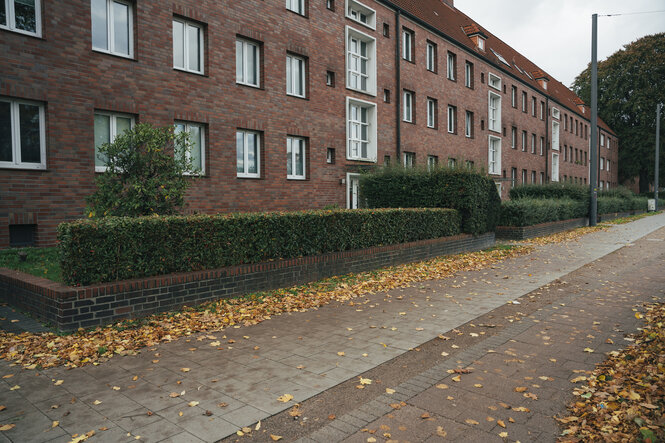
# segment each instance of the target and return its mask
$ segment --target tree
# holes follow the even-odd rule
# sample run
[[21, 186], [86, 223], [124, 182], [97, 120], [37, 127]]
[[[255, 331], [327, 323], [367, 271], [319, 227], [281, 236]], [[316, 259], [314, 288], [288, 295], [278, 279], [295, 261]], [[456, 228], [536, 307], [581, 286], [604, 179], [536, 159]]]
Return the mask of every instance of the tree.
[[112, 143], [107, 143], [99, 147], [100, 156], [106, 159], [107, 170], [96, 178], [97, 190], [87, 198], [88, 206], [89, 217], [160, 215], [175, 214], [184, 204], [184, 195], [191, 181], [186, 175], [197, 175], [185, 153], [192, 147], [186, 132], [176, 133], [173, 127], [156, 128], [149, 124], [139, 124], [117, 136]]
[[[665, 103], [665, 33], [646, 36], [629, 44], [606, 59], [598, 63], [598, 115], [604, 121], [617, 133], [620, 142], [618, 173], [620, 182], [639, 176], [640, 193], [647, 192], [649, 184], [653, 183], [654, 175], [655, 123], [656, 103]], [[590, 104], [590, 65], [574, 81], [572, 89], [581, 99]], [[660, 183], [665, 183], [665, 160], [661, 154]], [[661, 140], [665, 132], [665, 125], [661, 124]]]

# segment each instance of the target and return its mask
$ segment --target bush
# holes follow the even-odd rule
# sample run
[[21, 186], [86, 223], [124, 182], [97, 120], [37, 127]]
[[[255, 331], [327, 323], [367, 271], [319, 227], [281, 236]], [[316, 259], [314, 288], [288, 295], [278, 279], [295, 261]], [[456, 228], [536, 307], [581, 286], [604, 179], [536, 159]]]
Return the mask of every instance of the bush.
[[460, 217], [457, 211], [449, 209], [384, 209], [372, 210], [309, 211], [282, 213], [242, 213], [223, 215], [128, 217], [111, 217], [63, 223], [58, 228], [63, 278], [67, 284], [81, 285], [180, 272], [188, 272], [277, 259], [312, 255], [456, 235], [460, 233]]
[[560, 183], [552, 182], [552, 183], [540, 185], [535, 184], [518, 186], [511, 189], [509, 193], [511, 200], [526, 198], [545, 199], [563, 199], [565, 198], [580, 201], [588, 201], [590, 192], [588, 186], [568, 183]]
[[502, 202], [501, 209], [501, 214], [499, 224], [502, 226], [513, 226], [518, 227], [529, 226], [547, 222], [587, 217], [588, 207], [586, 202], [568, 199], [521, 198]]
[[453, 208], [461, 213], [463, 232], [476, 235], [491, 231], [496, 227], [500, 208], [500, 198], [492, 179], [477, 172], [463, 169], [435, 168], [429, 170], [418, 168], [388, 167], [363, 175], [360, 182], [360, 193], [369, 208], [413, 208], [417, 207], [440, 208]]
[[636, 210], [647, 211], [647, 198], [643, 197], [623, 198], [602, 196], [597, 198], [597, 214], [606, 214], [620, 212], [628, 212]]

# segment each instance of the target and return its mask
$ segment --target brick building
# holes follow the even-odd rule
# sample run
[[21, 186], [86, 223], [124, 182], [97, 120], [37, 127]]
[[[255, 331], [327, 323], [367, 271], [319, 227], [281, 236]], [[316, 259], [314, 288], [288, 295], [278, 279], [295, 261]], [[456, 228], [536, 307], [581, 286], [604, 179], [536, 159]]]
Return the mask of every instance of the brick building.
[[[94, 148], [139, 121], [189, 131], [196, 143], [190, 155], [204, 175], [194, 179], [187, 198], [189, 211], [212, 212], [319, 208], [333, 204], [348, 208], [357, 206], [357, 173], [392, 161], [419, 165], [441, 163], [486, 170], [495, 178], [504, 198], [512, 184], [566, 180], [588, 183], [589, 109], [567, 88], [457, 9], [450, 0], [246, 0], [234, 2], [179, 0], [99, 0], [46, 2], [42, 0], [0, 0], [0, 248], [19, 243], [54, 244], [57, 223], [83, 216], [85, 197], [93, 192], [95, 175], [105, 167]], [[600, 121], [599, 186], [617, 185], [618, 141], [614, 133]]]

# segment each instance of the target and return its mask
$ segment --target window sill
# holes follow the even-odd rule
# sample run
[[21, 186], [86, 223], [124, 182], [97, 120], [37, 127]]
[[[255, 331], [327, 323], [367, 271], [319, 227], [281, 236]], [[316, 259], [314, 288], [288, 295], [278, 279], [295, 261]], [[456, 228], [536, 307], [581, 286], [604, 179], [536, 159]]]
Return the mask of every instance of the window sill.
[[237, 179], [257, 179], [261, 179], [261, 176], [259, 175], [237, 175]]
[[346, 18], [350, 20], [354, 23], [358, 24], [374, 31], [376, 31], [376, 27], [375, 25], [371, 25], [355, 19], [352, 17], [348, 15], [346, 15]]
[[239, 86], [246, 87], [259, 90], [263, 90], [264, 88], [259, 85], [255, 85], [246, 83], [236, 82], [236, 85]]
[[44, 40], [44, 39], [41, 33], [33, 33], [26, 31], [16, 29], [12, 29], [8, 27], [2, 26], [0, 26], [0, 30], [29, 37], [35, 38], [37, 39]]
[[372, 159], [354, 158], [347, 157], [346, 159], [349, 161], [354, 161], [366, 163], [377, 163], [377, 160]]
[[287, 175], [287, 180], [290, 181], [307, 181], [307, 179], [306, 177], [288, 176]]
[[23, 164], [19, 165], [13, 164], [6, 164], [0, 163], [0, 169], [11, 170], [35, 171], [47, 171], [46, 165], [35, 165]]
[[305, 96], [294, 95], [292, 94], [286, 93], [286, 96], [289, 97], [302, 100], [309, 101], [309, 97]]
[[373, 91], [367, 91], [360, 89], [354, 88], [347, 85], [346, 88], [351, 91], [374, 97], [377, 95], [375, 90]]
[[300, 17], [307, 19], [309, 19], [308, 15], [299, 13], [290, 9], [286, 8], [286, 9], [288, 12]]
[[92, 48], [92, 52], [93, 52], [110, 56], [126, 60], [137, 62], [136, 58], [134, 58], [133, 54], [131, 55], [126, 55], [118, 53], [114, 53], [107, 51], [95, 48]]
[[174, 67], [173, 66], [173, 70], [179, 72], [196, 75], [203, 77], [209, 77], [209, 75], [204, 72], [200, 72], [187, 70], [182, 68]]

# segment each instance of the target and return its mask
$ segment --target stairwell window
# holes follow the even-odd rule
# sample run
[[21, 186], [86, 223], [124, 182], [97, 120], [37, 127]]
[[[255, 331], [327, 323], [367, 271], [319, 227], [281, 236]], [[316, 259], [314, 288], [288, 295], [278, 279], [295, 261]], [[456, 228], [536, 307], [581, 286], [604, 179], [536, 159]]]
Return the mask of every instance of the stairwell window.
[[260, 49], [259, 44], [240, 38], [236, 38], [236, 82], [243, 85], [255, 87], [260, 87]]
[[517, 90], [516, 86], [512, 86], [511, 89], [511, 104], [513, 108], [517, 108]]
[[552, 170], [551, 179], [554, 183], [559, 181], [559, 154], [557, 153], [553, 153], [552, 156]]
[[511, 147], [512, 149], [516, 149], [517, 147], [517, 128], [513, 126], [511, 129]]
[[404, 90], [403, 93], [403, 121], [411, 123], [415, 122], [414, 121], [413, 117], [414, 99], [414, 93], [410, 91]]
[[194, 73], [204, 74], [204, 31], [201, 25], [179, 18], [173, 18], [173, 50], [174, 68]]
[[376, 94], [376, 43], [374, 38], [368, 35], [349, 27], [346, 28], [347, 44], [347, 88], [374, 95]]
[[456, 107], [454, 106], [449, 105], [448, 108], [448, 127], [447, 129], [448, 133], [457, 133], [456, 122], [457, 124], [457, 118]]
[[474, 87], [474, 67], [473, 63], [467, 61], [466, 63], [465, 61], [465, 86], [468, 88], [473, 89]]
[[456, 81], [456, 73], [457, 69], [456, 64], [456, 56], [453, 52], [448, 52], [447, 57], [447, 77], [449, 80]]
[[0, 0], [0, 29], [5, 29], [20, 33], [41, 37], [41, 0]]
[[414, 32], [408, 29], [403, 28], [402, 33], [402, 58], [407, 61], [414, 62], [414, 56], [413, 58], [414, 48]]
[[489, 135], [488, 160], [488, 170], [489, 174], [498, 175], [501, 173], [501, 138]]
[[469, 111], [466, 111], [465, 122], [465, 136], [468, 138], [473, 138], [474, 116], [473, 112]]
[[376, 25], [376, 15], [375, 10], [355, 0], [346, 0], [347, 4], [346, 11], [346, 17], [372, 29], [375, 29]]
[[376, 162], [377, 154], [377, 143], [376, 104], [360, 100], [347, 97], [347, 159], [352, 160], [359, 160]]
[[489, 91], [488, 108], [488, 130], [496, 132], [501, 132], [501, 97], [499, 94]]
[[437, 100], [428, 97], [427, 102], [427, 127], [435, 129], [437, 126]]
[[94, 50], [130, 58], [133, 57], [133, 5], [128, 2], [120, 0], [91, 0], [92, 47]]

